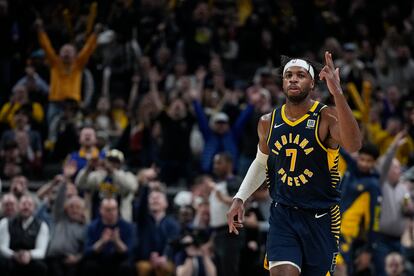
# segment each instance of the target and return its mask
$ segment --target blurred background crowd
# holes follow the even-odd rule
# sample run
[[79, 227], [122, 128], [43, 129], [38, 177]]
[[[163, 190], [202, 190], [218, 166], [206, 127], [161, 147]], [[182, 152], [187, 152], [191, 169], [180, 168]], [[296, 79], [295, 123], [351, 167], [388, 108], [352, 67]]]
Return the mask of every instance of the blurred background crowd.
[[[324, 0], [303, 1], [281, 0], [110, 0], [92, 1], [0, 0], [0, 216], [0, 275], [7, 275], [224, 275], [266, 275], [263, 265], [270, 199], [265, 185], [256, 192], [246, 206], [245, 225], [239, 236], [228, 234], [225, 214], [257, 150], [257, 124], [259, 117], [284, 103], [279, 67], [281, 54], [321, 62], [325, 50], [331, 51], [340, 73], [343, 89], [364, 134], [364, 146], [357, 155], [341, 151], [340, 171], [343, 177], [342, 228], [337, 275], [413, 275], [414, 269], [414, 61], [414, 6], [412, 1]], [[327, 88], [320, 84], [312, 93], [312, 98], [330, 105], [331, 101]]]

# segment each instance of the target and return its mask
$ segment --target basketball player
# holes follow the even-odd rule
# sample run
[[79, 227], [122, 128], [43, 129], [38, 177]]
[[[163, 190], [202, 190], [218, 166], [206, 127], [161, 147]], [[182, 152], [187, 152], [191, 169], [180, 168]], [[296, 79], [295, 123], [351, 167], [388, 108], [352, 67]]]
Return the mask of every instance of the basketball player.
[[247, 199], [266, 179], [273, 201], [270, 212], [270, 227], [267, 240], [267, 259], [264, 264], [270, 271], [271, 276], [280, 275], [330, 275], [334, 272], [338, 247], [340, 224], [339, 202], [340, 198], [338, 164], [338, 152], [340, 146], [349, 152], [358, 151], [361, 146], [361, 136], [359, 128], [345, 99], [340, 85], [339, 68], [335, 69], [331, 53], [325, 52], [325, 65], [319, 73], [319, 79], [325, 81], [335, 103], [335, 107], [329, 107], [311, 99], [310, 93], [315, 87], [316, 68], [303, 59], [292, 59], [283, 66], [283, 90], [286, 97], [286, 103], [269, 114], [263, 116], [258, 123], [259, 142], [257, 156], [251, 165], [227, 214], [229, 231], [238, 234], [238, 228], [242, 227], [244, 209], [243, 204]]

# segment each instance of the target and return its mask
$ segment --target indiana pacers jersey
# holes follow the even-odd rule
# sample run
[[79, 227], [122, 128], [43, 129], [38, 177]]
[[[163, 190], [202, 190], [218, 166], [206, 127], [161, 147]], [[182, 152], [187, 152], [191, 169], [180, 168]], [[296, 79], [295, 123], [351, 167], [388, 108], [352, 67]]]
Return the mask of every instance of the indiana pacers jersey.
[[313, 105], [305, 115], [296, 121], [290, 121], [285, 114], [285, 104], [280, 108], [275, 109], [272, 114], [271, 125], [267, 141], [270, 151], [267, 164], [267, 182], [269, 186], [271, 196], [274, 201], [284, 205], [306, 209], [312, 209], [316, 210], [327, 209], [339, 203], [340, 199], [340, 194], [338, 185], [340, 180], [340, 176], [338, 172], [339, 149], [330, 149], [325, 147], [320, 140], [318, 134], [318, 128], [321, 117], [321, 110], [327, 106], [315, 101]]

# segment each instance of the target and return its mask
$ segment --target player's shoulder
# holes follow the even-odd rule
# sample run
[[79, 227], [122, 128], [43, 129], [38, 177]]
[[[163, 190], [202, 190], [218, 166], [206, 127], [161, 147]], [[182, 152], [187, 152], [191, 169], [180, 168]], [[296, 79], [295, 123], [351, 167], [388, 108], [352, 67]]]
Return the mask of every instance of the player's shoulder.
[[331, 106], [324, 104], [323, 103], [320, 111], [321, 114], [336, 114], [337, 112], [336, 108], [335, 106]]
[[262, 122], [266, 123], [266, 122], [270, 123], [272, 117], [272, 113], [274, 112], [270, 112], [266, 114], [265, 114], [260, 117], [259, 123]]
[[336, 122], [338, 121], [337, 116], [337, 111], [335, 107], [333, 106], [324, 105], [320, 111], [322, 121], [324, 121], [326, 120], [330, 122]]
[[258, 129], [259, 137], [267, 137], [268, 134], [270, 129], [271, 121], [272, 117], [272, 113], [268, 113], [261, 116], [258, 123]]

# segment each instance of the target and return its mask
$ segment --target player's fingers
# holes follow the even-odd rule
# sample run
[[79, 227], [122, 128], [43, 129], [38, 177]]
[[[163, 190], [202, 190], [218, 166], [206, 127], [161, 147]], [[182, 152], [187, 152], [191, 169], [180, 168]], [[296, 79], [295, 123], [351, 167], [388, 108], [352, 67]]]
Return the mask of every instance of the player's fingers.
[[340, 80], [339, 68], [336, 68], [335, 71], [335, 77], [339, 82]]
[[336, 78], [335, 73], [331, 70], [332, 69], [328, 67], [330, 66], [324, 66], [320, 73], [320, 77], [321, 81], [323, 79], [329, 79]]
[[233, 224], [234, 216], [234, 214], [233, 216], [232, 211], [231, 211], [227, 213], [227, 223], [229, 227], [230, 230]]
[[244, 210], [241, 208], [239, 208], [238, 211], [237, 216], [238, 214], [238, 222], [241, 223], [243, 222], [244, 216]]
[[234, 229], [233, 225], [229, 225], [229, 233], [231, 233], [235, 230]]
[[333, 69], [335, 69], [331, 67], [331, 63], [332, 65], [331, 60], [332, 62], [331, 56], [329, 52], [330, 51], [325, 51], [325, 67], [328, 67]]
[[330, 70], [329, 66], [327, 65], [325, 65], [321, 70], [321, 72], [328, 73]]
[[234, 223], [232, 223], [228, 225], [229, 230], [229, 234], [230, 233], [234, 232], [236, 228], [233, 224]]
[[241, 223], [235, 222], [232, 224], [237, 228], [242, 228], [245, 226]]
[[327, 65], [331, 68], [329, 69], [335, 70], [335, 67], [333, 61], [332, 55], [329, 51], [328, 53], [328, 58], [327, 62], [328, 60]]
[[323, 68], [319, 74], [320, 81], [321, 80], [322, 80], [326, 78], [326, 73]]

